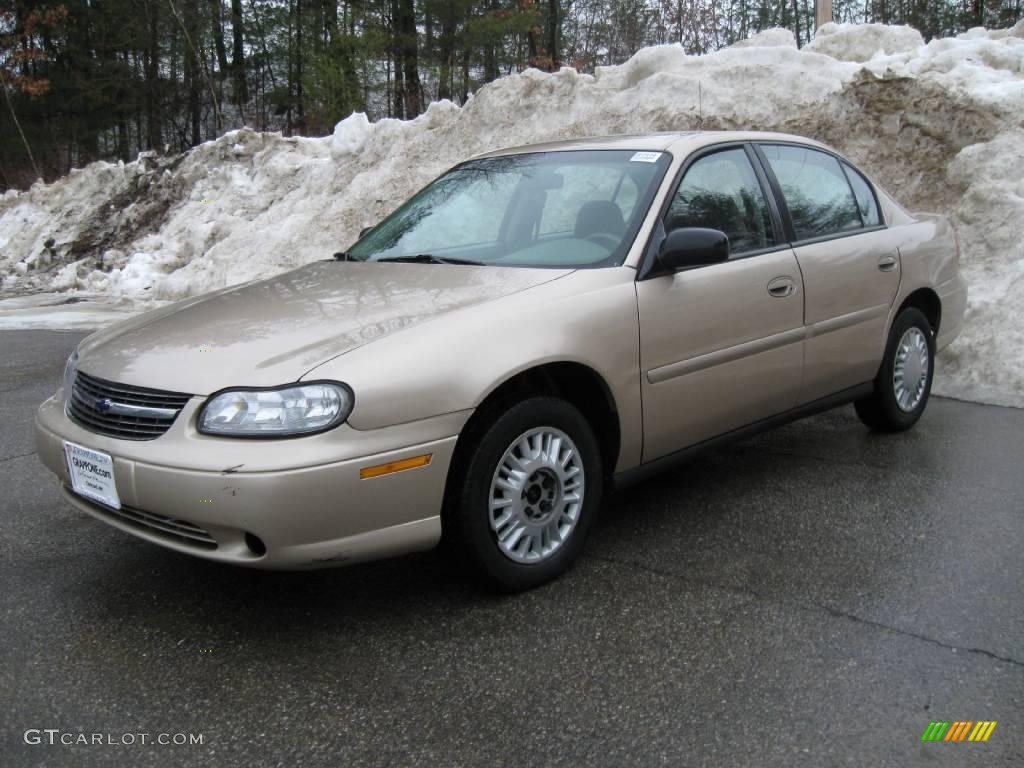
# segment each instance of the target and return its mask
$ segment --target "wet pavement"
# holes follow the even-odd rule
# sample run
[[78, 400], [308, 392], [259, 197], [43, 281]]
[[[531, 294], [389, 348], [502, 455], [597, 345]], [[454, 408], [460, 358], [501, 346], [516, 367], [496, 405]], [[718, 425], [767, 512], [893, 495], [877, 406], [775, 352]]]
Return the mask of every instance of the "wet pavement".
[[[0, 536], [0, 766], [416, 765], [435, 766], [1016, 766], [1024, 758], [1024, 412], [935, 398], [915, 430], [895, 437], [870, 435], [848, 407], [700, 456], [683, 468], [609, 497], [578, 567], [553, 585], [509, 598], [481, 592], [434, 552], [340, 570], [293, 574], [252, 571], [206, 563], [139, 541], [68, 507], [34, 454], [31, 425], [34, 408], [57, 388], [65, 358], [83, 334], [39, 331], [0, 332], [0, 463], [4, 479]], [[998, 721], [987, 743], [920, 742], [930, 720]], [[155, 744], [159, 734], [201, 736], [203, 744]], [[116, 743], [61, 745], [83, 734]]]

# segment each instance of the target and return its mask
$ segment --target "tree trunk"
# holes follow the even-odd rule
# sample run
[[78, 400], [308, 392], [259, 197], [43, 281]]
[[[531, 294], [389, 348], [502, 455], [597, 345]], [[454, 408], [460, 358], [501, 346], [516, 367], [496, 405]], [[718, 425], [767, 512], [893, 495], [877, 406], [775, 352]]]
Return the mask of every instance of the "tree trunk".
[[303, 67], [304, 60], [303, 55], [303, 26], [302, 22], [303, 10], [302, 0], [296, 0], [296, 98], [298, 121], [300, 128], [300, 132], [304, 132], [305, 128], [304, 117]]
[[323, 10], [324, 18], [324, 30], [326, 34], [326, 39], [328, 43], [334, 43], [338, 35], [338, 6], [336, 0], [323, 0], [324, 6]]
[[426, 2], [424, 9], [424, 28], [425, 36], [423, 50], [423, 54], [429, 62], [433, 54], [434, 44], [434, 17], [432, 11], [432, 6]]
[[18, 118], [11, 100], [6, 80], [4, 79], [2, 67], [0, 69], [0, 88], [4, 93], [10, 116], [18, 132], [33, 170], [36, 179], [42, 179], [42, 176], [37, 165], [29, 143]]
[[393, 79], [392, 98], [389, 108], [393, 117], [400, 118], [404, 117], [404, 92], [401, 35], [399, 29], [399, 20], [401, 15], [400, 6], [401, 0], [390, 0], [390, 61]]
[[248, 104], [249, 98], [247, 83], [244, 47], [244, 27], [241, 0], [231, 0], [233, 51], [231, 66], [233, 71], [235, 98], [240, 105]]
[[[484, 78], [485, 82], [490, 82], [499, 78], [499, 69], [497, 52], [498, 48], [497, 42], [494, 38], [492, 33], [488, 38], [484, 48]], [[490, 16], [498, 8], [497, 4], [498, 0], [488, 0], [487, 7]]]
[[439, 39], [439, 55], [440, 67], [438, 87], [438, 99], [451, 99], [453, 94], [452, 83], [452, 73], [455, 48], [456, 20], [452, 3], [447, 3], [444, 7], [441, 22], [441, 31]]
[[489, 43], [485, 46], [484, 53], [484, 82], [491, 82], [495, 80], [499, 77], [499, 73], [496, 52], [496, 48], [493, 44]]
[[398, 0], [400, 45], [402, 65], [403, 87], [403, 104], [406, 118], [416, 117], [422, 110], [422, 91], [418, 71], [418, 43], [414, 0]]
[[[129, 163], [131, 138], [130, 125], [128, 117], [131, 107], [131, 100], [124, 98], [118, 98], [117, 113], [117, 120], [116, 151], [119, 159]], [[120, 51], [120, 56], [114, 53], [113, 58], [121, 60], [126, 71], [130, 70], [130, 58], [128, 50]]]
[[188, 112], [190, 121], [191, 135], [190, 142], [192, 147], [201, 143], [201, 112], [199, 63], [195, 43], [199, 39], [198, 28], [199, 15], [198, 10], [198, 0], [186, 0], [184, 5], [185, 33], [185, 69], [184, 73], [188, 95]]
[[162, 134], [161, 117], [159, 109], [159, 95], [160, 91], [159, 78], [160, 45], [159, 34], [159, 2], [147, 2], [145, 7], [148, 18], [148, 42], [146, 51], [145, 72], [146, 91], [145, 98], [148, 149], [158, 152], [162, 151]]
[[470, 64], [472, 51], [468, 45], [464, 45], [462, 55], [462, 75], [461, 82], [462, 86], [460, 94], [461, 98], [460, 103], [464, 105], [468, 100], [470, 84]]
[[548, 0], [548, 54], [551, 61], [551, 71], [556, 71], [560, 65], [560, 34], [561, 18], [559, 4], [559, 0]]
[[220, 78], [224, 77], [228, 70], [228, 65], [225, 45], [223, 25], [223, 12], [221, 0], [208, 0], [209, 4], [211, 19], [211, 30], [215, 45], [215, 49], [218, 65], [218, 73]]
[[[277, 85], [270, 58], [267, 42], [267, 34], [254, 0], [248, 0], [251, 13], [250, 18], [259, 41], [259, 46], [262, 56], [257, 54], [255, 60], [260, 63], [256, 75], [256, 93], [252, 96], [254, 104], [256, 128], [265, 132], [269, 123], [269, 112], [267, 102], [267, 84], [268, 78], [272, 89], [276, 89]], [[233, 59], [232, 66], [237, 61], [243, 61], [242, 78], [246, 96], [249, 96], [247, 74], [244, 69], [244, 59]]]
[[286, 73], [287, 89], [287, 101], [285, 113], [286, 121], [286, 135], [291, 136], [293, 127], [294, 89], [294, 62], [293, 49], [294, 45], [293, 34], [295, 13], [294, 0], [289, 0], [288, 6], [287, 29], [287, 69]]
[[[528, 59], [527, 66], [532, 67], [539, 67], [539, 58], [541, 45], [539, 39], [541, 34], [541, 30], [537, 23], [533, 21], [527, 33], [528, 51]], [[535, 0], [524, 0], [523, 6], [532, 13], [536, 8], [536, 4]]]
[[117, 158], [128, 163], [130, 156], [129, 144], [130, 140], [128, 124], [125, 114], [121, 112], [118, 117], [116, 135]]

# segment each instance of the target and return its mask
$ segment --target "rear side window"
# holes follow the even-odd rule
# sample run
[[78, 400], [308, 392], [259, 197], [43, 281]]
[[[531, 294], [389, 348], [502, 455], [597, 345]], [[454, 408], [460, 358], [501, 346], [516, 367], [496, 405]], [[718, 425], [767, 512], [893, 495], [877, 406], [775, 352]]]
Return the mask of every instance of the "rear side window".
[[769, 210], [757, 177], [743, 149], [728, 149], [700, 158], [688, 169], [673, 198], [666, 217], [665, 226], [667, 231], [683, 227], [698, 227], [716, 229], [725, 233], [729, 238], [731, 255], [735, 256], [763, 249], [776, 244]]
[[797, 241], [826, 236], [862, 227], [861, 218], [851, 187], [837, 159], [826, 153], [802, 147], [763, 144], [762, 149], [779, 183], [793, 222]]
[[881, 219], [876, 198], [869, 184], [859, 172], [847, 163], [842, 163], [854, 193], [858, 209], [865, 227], [873, 227], [881, 224]]

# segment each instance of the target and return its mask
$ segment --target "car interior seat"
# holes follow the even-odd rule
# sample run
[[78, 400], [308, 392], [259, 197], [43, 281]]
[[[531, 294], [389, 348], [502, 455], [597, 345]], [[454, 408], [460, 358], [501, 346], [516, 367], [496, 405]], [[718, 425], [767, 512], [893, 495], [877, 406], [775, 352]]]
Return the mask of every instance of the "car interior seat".
[[625, 234], [625, 221], [620, 208], [616, 203], [606, 200], [594, 200], [584, 203], [578, 212], [574, 229], [574, 237], [582, 239], [597, 233], [605, 233], [620, 238]]

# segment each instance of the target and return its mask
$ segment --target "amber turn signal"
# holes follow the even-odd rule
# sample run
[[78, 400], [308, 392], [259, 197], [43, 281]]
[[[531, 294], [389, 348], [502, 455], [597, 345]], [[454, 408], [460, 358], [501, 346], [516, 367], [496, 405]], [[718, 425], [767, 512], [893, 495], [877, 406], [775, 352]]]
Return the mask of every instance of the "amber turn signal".
[[383, 464], [366, 467], [360, 469], [360, 479], [367, 479], [428, 465], [431, 462], [432, 454], [426, 454], [418, 456], [394, 461]]

